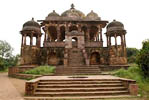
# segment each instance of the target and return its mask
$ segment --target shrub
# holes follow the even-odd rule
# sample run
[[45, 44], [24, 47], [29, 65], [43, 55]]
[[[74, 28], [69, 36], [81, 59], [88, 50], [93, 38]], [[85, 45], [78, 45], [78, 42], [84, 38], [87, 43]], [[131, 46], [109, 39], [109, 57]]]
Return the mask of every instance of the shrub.
[[119, 77], [131, 79], [136, 80], [136, 81], [139, 86], [139, 94], [141, 94], [141, 96], [148, 95], [149, 95], [149, 78], [144, 78], [142, 75], [142, 71], [140, 67], [136, 64], [130, 64], [130, 66], [127, 70], [125, 69], [120, 69], [113, 72], [114, 75]]
[[26, 74], [31, 74], [38, 75], [42, 75], [54, 73], [55, 69], [55, 67], [46, 65], [44, 66], [39, 66], [39, 67], [23, 72]]
[[143, 43], [143, 47], [142, 48], [137, 56], [137, 64], [139, 65], [143, 72], [144, 77], [147, 78], [149, 75], [149, 40], [145, 40]]
[[136, 55], [138, 54], [139, 50], [135, 48], [127, 48], [127, 55], [128, 63], [135, 63], [136, 61]]

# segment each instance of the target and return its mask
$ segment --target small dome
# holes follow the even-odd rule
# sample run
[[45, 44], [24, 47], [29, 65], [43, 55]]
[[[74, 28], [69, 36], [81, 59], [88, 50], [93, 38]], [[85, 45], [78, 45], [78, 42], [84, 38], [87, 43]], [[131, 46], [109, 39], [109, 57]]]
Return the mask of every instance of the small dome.
[[101, 20], [97, 13], [93, 12], [93, 9], [91, 12], [87, 14], [86, 18], [92, 20]]
[[27, 21], [27, 22], [23, 24], [23, 29], [21, 30], [31, 30], [40, 31], [40, 26], [36, 21], [35, 23], [34, 18], [31, 19], [33, 20]]
[[59, 14], [55, 12], [55, 10], [52, 11], [54, 12], [49, 13], [47, 17], [46, 16], [46, 20], [50, 20], [55, 19], [60, 17], [60, 15]]
[[72, 4], [70, 9], [68, 10], [67, 10], [60, 15], [63, 17], [75, 18], [79, 18], [80, 19], [85, 17], [85, 14], [84, 13], [80, 11], [75, 9], [73, 4]]
[[124, 30], [124, 26], [121, 22], [114, 20], [112, 22], [107, 25], [107, 31], [122, 30]]

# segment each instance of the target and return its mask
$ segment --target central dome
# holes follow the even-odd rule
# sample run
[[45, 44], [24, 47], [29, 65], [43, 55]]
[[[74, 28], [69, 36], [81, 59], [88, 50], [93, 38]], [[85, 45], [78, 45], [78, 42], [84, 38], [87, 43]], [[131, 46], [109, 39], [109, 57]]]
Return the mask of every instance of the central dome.
[[74, 4], [72, 4], [70, 9], [68, 10], [67, 10], [60, 15], [63, 17], [76, 18], [77, 18], [81, 19], [85, 17], [85, 14], [84, 13], [80, 11], [75, 9], [74, 6]]

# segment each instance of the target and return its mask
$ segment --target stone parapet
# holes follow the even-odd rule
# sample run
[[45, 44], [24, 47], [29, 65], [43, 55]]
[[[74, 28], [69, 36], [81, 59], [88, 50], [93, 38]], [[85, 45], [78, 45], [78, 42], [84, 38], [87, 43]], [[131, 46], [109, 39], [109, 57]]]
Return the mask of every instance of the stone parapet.
[[65, 42], [45, 42], [44, 45], [44, 47], [65, 47]]
[[87, 42], [85, 43], [85, 47], [103, 47], [103, 43], [98, 41], [99, 42]]

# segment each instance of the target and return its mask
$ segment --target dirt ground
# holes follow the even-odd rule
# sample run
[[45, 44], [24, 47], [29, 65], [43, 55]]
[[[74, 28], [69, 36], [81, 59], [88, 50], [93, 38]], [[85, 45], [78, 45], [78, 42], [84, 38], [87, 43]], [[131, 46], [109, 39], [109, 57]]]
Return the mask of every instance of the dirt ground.
[[13, 78], [9, 78], [7, 73], [0, 73], [0, 100], [23, 100], [24, 91], [25, 81], [26, 80], [22, 80]]

